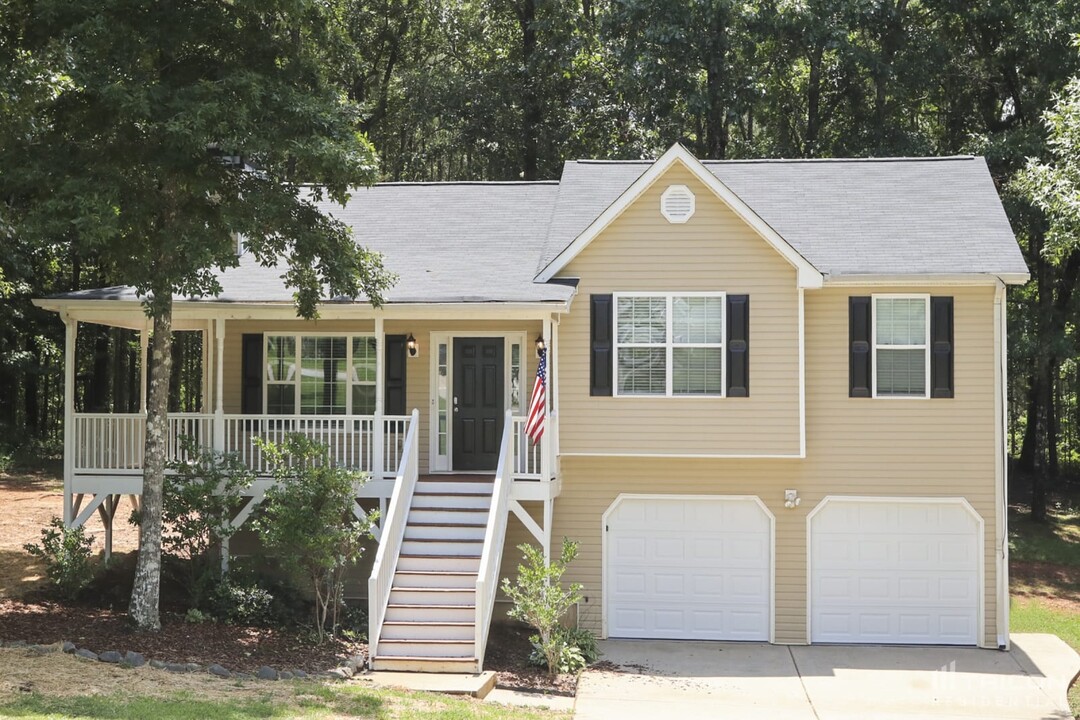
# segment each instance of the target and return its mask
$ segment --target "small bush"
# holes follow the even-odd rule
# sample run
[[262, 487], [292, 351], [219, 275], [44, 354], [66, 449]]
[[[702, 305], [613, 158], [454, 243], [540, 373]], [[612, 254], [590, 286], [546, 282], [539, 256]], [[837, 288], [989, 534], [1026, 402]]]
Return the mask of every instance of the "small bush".
[[[567, 644], [561, 632], [560, 621], [569, 609], [581, 599], [582, 585], [574, 583], [567, 588], [562, 587], [561, 580], [569, 564], [577, 557], [578, 544], [564, 537], [561, 556], [546, 564], [542, 550], [526, 543], [518, 546], [524, 556], [524, 564], [519, 564], [516, 584], [511, 584], [509, 579], [503, 578], [502, 589], [514, 604], [508, 614], [511, 618], [522, 621], [539, 632], [531, 640], [538, 651], [543, 655], [550, 676], [554, 677], [560, 670]], [[577, 662], [573, 657], [568, 662]]]
[[[576, 628], [560, 628], [556, 633], [555, 643], [558, 645], [556, 666], [559, 673], [576, 673], [597, 661], [601, 655], [595, 637], [590, 631]], [[547, 658], [543, 649], [539, 642], [539, 636], [533, 635], [530, 639], [534, 648], [528, 659], [529, 663], [538, 667], [547, 667]]]
[[27, 544], [23, 547], [30, 555], [42, 559], [46, 565], [46, 574], [51, 584], [59, 596], [68, 600], [74, 600], [89, 583], [93, 577], [91, 546], [94, 538], [86, 535], [84, 526], [67, 528], [59, 517], [52, 517], [49, 527], [41, 529], [41, 544]]
[[274, 595], [267, 589], [256, 582], [237, 580], [226, 576], [215, 588], [212, 598], [213, 615], [218, 619], [229, 623], [246, 625], [267, 626], [278, 624], [274, 606]]
[[185, 621], [190, 624], [201, 624], [212, 619], [197, 608], [189, 608], [185, 615]]

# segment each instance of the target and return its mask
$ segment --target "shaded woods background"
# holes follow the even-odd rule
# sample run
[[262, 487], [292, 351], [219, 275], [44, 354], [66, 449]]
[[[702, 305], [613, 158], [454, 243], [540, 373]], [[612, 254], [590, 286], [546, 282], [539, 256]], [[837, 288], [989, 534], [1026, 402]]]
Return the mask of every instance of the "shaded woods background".
[[[948, 155], [968, 152], [987, 156], [1031, 268], [1033, 282], [1010, 293], [1010, 450], [1017, 460], [1016, 486], [1038, 476], [1058, 490], [1080, 473], [1080, 364], [1074, 332], [1080, 299], [1075, 296], [1080, 254], [1044, 253], [1047, 220], [1007, 184], [1028, 158], [1048, 156], [1042, 114], [1080, 66], [1080, 52], [1071, 45], [1080, 0], [743, 0], [376, 0], [340, 3], [339, 19], [350, 31], [349, 62], [331, 70], [336, 81], [367, 110], [362, 125], [380, 153], [385, 180], [501, 180], [558, 178], [563, 161], [577, 157], [634, 158], [653, 156], [681, 138], [698, 157], [720, 158]], [[62, 428], [62, 325], [56, 317], [32, 308], [30, 298], [60, 291], [108, 285], [115, 274], [91, 257], [74, 257], [61, 238], [47, 248], [14, 239], [0, 252], [0, 453], [35, 462], [59, 454]], [[131, 411], [139, 408], [138, 337], [133, 331], [82, 325], [78, 348], [78, 408], [88, 411]], [[179, 333], [175, 353], [172, 410], [198, 410], [202, 349], [198, 333]]]

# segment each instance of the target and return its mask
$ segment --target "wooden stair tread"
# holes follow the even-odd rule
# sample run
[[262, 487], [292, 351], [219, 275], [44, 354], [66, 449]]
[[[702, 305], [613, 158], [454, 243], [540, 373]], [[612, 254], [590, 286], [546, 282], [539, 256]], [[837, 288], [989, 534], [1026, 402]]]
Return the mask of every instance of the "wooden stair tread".
[[[463, 640], [445, 639], [395, 639], [381, 638], [379, 642], [380, 646], [387, 643], [392, 643], [412, 645], [429, 645], [474, 645], [474, 639]], [[442, 657], [429, 657], [428, 659], [440, 660]]]
[[474, 577], [478, 575], [478, 571], [456, 571], [424, 570], [407, 570], [397, 569], [394, 574], [422, 575], [441, 576], [472, 576]]
[[407, 523], [407, 527], [428, 527], [451, 528], [484, 528], [488, 525], [485, 523], [448, 523], [426, 522], [413, 522]]
[[480, 559], [482, 555], [471, 555], [473, 554], [465, 555], [459, 554], [455, 555], [419, 554], [401, 553], [398, 558], [423, 559], [450, 559], [465, 560]]
[[392, 591], [396, 590], [414, 592], [433, 592], [454, 593], [471, 591], [475, 591], [475, 586], [470, 586], [454, 588], [428, 587], [404, 587], [393, 585], [391, 587]]
[[404, 655], [400, 656], [392, 655], [375, 655], [375, 661], [412, 661], [435, 662], [476, 662], [477, 658], [474, 656], [453, 656], [445, 657], [415, 656], [408, 656]]
[[460, 492], [416, 491], [412, 494], [416, 497], [491, 497], [493, 493], [489, 492], [478, 493], [476, 492]]
[[437, 604], [391, 603], [386, 606], [389, 608], [413, 610], [432, 609], [475, 609], [475, 604]]
[[471, 627], [475, 626], [475, 622], [447, 621], [384, 621], [383, 626], [391, 625], [398, 626], [416, 626], [420, 627], [427, 626], [441, 626], [464, 627]]
[[437, 543], [483, 543], [484, 539], [462, 538], [405, 538], [403, 542]]
[[437, 512], [488, 512], [491, 507], [475, 508], [447, 507], [433, 508], [418, 507], [412, 506], [410, 508], [410, 512], [416, 511]]
[[493, 482], [495, 477], [494, 473], [492, 474], [436, 474], [418, 475], [418, 482]]

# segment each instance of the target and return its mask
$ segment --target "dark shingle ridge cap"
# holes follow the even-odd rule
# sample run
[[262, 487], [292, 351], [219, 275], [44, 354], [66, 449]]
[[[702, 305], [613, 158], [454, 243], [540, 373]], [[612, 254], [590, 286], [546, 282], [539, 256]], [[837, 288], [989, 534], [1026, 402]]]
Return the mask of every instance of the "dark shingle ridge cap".
[[[763, 158], [757, 159], [703, 160], [699, 161], [705, 165], [764, 164], [797, 163], [890, 163], [913, 162], [966, 161], [978, 159], [972, 155], [951, 155], [949, 156], [902, 157], [833, 158]], [[652, 165], [656, 159], [625, 160], [578, 159], [569, 162], [584, 164], [645, 165]]]

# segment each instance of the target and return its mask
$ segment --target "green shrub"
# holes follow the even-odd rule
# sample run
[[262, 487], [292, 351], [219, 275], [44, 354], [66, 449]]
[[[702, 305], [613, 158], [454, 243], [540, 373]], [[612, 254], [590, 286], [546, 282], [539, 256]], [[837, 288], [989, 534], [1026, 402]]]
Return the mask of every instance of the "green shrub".
[[[601, 655], [594, 635], [590, 631], [577, 628], [560, 628], [556, 631], [558, 650], [556, 666], [559, 673], [575, 673], [596, 662]], [[542, 647], [539, 642], [539, 636], [535, 635], [529, 639], [533, 644], [533, 649], [528, 658], [529, 663], [538, 667], [547, 667], [547, 658]]]
[[[206, 610], [221, 580], [220, 557], [217, 551], [222, 541], [232, 536], [238, 530], [231, 522], [235, 508], [243, 492], [254, 480], [254, 475], [236, 455], [221, 453], [202, 447], [192, 438], [182, 437], [183, 454], [190, 460], [170, 462], [163, 486], [162, 509], [163, 531], [162, 537], [163, 571], [170, 573], [186, 594], [190, 607]], [[138, 525], [140, 517], [139, 512], [132, 512], [132, 523]]]
[[205, 614], [200, 610], [196, 608], [189, 608], [185, 615], [185, 621], [190, 624], [201, 624], [211, 619], [210, 617]]
[[256, 440], [271, 468], [276, 483], [267, 493], [254, 524], [267, 548], [291, 577], [310, 588], [314, 601], [314, 630], [320, 642], [338, 633], [344, 590], [344, 574], [360, 557], [365, 539], [369, 537], [375, 513], [355, 515], [355, 484], [365, 480], [362, 475], [333, 465], [326, 446], [298, 434], [290, 434], [280, 445], [260, 439]]
[[577, 557], [578, 544], [564, 537], [560, 557], [546, 564], [542, 550], [526, 543], [518, 546], [524, 556], [524, 563], [519, 565], [516, 584], [504, 578], [502, 588], [513, 603], [509, 616], [525, 623], [536, 630], [538, 634], [531, 638], [535, 648], [542, 654], [550, 676], [555, 676], [559, 671], [567, 644], [561, 632], [560, 621], [569, 609], [581, 599], [582, 585], [575, 583], [566, 588], [562, 587], [561, 580], [569, 564]]
[[245, 582], [226, 576], [216, 586], [211, 600], [212, 612], [217, 619], [230, 623], [246, 625], [269, 626], [278, 624], [279, 618], [275, 616], [274, 595], [269, 590], [257, 582], [249, 581]]
[[93, 578], [91, 546], [93, 542], [93, 536], [87, 536], [83, 526], [67, 528], [59, 517], [52, 517], [49, 527], [41, 529], [41, 544], [27, 544], [23, 547], [30, 555], [42, 559], [46, 565], [46, 574], [56, 593], [64, 599], [74, 600]]

